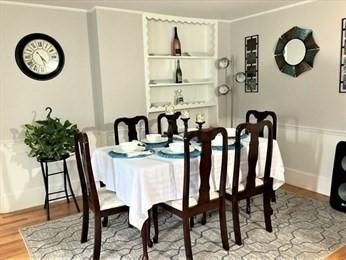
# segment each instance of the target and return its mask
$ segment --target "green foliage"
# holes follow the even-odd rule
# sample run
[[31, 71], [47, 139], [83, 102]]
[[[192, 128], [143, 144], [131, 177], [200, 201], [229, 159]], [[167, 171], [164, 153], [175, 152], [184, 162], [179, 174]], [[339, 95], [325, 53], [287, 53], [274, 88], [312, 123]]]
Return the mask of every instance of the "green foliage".
[[30, 147], [29, 156], [34, 157], [42, 157], [52, 159], [58, 159], [62, 156], [74, 151], [74, 135], [78, 130], [77, 125], [72, 123], [67, 120], [63, 123], [61, 122], [59, 118], [51, 118], [50, 116], [52, 109], [47, 106], [46, 110], [50, 110], [45, 120], [40, 120], [36, 121], [32, 124], [25, 124], [25, 136], [24, 143]]

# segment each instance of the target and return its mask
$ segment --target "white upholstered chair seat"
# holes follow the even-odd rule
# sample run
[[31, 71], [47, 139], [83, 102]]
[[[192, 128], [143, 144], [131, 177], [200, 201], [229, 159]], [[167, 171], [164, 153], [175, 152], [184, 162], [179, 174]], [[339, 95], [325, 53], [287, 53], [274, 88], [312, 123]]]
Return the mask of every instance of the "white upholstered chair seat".
[[100, 210], [104, 210], [117, 207], [118, 207], [126, 205], [117, 197], [116, 193], [105, 189], [106, 188], [102, 188], [98, 190], [98, 194], [100, 207]]
[[[177, 199], [179, 200], [174, 200], [166, 202], [164, 203], [176, 209], [181, 211], [183, 210], [182, 205], [183, 200], [181, 199]], [[197, 205], [198, 199], [199, 198], [190, 197], [189, 200], [189, 207], [192, 207]], [[211, 200], [215, 199], [219, 197], [219, 193], [217, 192], [209, 192], [210, 200]]]
[[[242, 183], [239, 183], [238, 188], [238, 192], [243, 191], [245, 189], [246, 183], [246, 182]], [[259, 186], [263, 184], [263, 180], [262, 180], [258, 178], [256, 178], [255, 181], [255, 186]], [[226, 193], [231, 194], [232, 194], [232, 188], [228, 188], [227, 190], [226, 188]]]

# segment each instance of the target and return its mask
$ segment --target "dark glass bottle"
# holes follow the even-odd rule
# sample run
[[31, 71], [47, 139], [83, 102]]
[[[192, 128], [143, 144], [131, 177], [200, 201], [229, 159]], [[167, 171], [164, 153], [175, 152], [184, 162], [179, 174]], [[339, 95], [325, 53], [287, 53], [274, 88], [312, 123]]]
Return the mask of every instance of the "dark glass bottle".
[[174, 27], [174, 37], [172, 43], [172, 55], [175, 56], [181, 56], [181, 45], [178, 35], [177, 31], [177, 27]]
[[180, 62], [181, 61], [177, 60], [177, 64], [175, 76], [176, 76], [175, 81], [177, 83], [182, 83], [182, 72], [180, 66]]

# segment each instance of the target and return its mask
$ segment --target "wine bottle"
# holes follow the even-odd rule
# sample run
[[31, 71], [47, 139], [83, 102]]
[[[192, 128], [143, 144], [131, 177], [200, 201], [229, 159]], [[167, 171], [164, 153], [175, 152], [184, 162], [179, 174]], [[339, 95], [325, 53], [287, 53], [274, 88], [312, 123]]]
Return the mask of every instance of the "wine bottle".
[[177, 31], [177, 27], [174, 27], [174, 38], [172, 42], [172, 55], [175, 56], [181, 56], [181, 45], [178, 35]]
[[182, 83], [182, 72], [180, 66], [180, 62], [181, 61], [177, 60], [177, 64], [175, 76], [176, 76], [175, 81], [177, 83]]

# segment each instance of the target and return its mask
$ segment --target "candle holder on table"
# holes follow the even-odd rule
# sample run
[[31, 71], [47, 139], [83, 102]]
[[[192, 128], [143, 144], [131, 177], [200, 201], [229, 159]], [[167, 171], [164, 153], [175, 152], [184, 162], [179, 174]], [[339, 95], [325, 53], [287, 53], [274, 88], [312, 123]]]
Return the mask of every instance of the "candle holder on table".
[[183, 120], [184, 126], [184, 136], [188, 131], [188, 121], [190, 120], [189, 116], [188, 118], [181, 118], [182, 122]]
[[176, 127], [176, 119], [174, 114], [171, 115], [167, 114], [166, 115], [166, 116], [168, 123], [167, 135], [168, 139], [168, 144], [173, 142], [173, 137], [174, 131]]
[[198, 126], [198, 130], [201, 130], [203, 125], [204, 123], [205, 125], [205, 121], [199, 122], [200, 121], [196, 121], [196, 123]]

